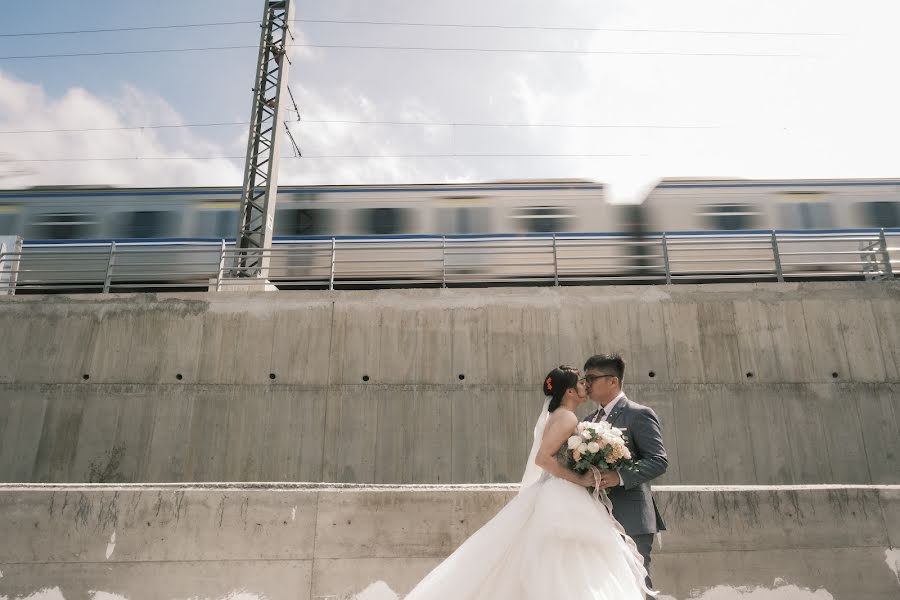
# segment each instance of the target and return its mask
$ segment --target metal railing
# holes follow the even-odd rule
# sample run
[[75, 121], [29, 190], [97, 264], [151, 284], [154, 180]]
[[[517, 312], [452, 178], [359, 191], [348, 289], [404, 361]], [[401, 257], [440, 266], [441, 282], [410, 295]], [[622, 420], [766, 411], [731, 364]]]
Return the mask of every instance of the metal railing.
[[0, 293], [87, 292], [97, 293], [180, 290], [229, 290], [264, 281], [249, 276], [240, 259], [251, 253], [270, 259], [264, 282], [282, 289], [514, 285], [550, 285], [605, 284], [852, 279], [871, 280], [892, 279], [900, 266], [900, 230], [858, 230], [810, 233], [765, 231], [737, 232], [660, 233], [639, 238], [604, 234], [555, 234], [520, 236], [436, 236], [328, 238], [277, 241], [270, 249], [238, 250], [225, 241], [94, 243], [24, 243], [20, 250], [8, 244], [0, 256]]

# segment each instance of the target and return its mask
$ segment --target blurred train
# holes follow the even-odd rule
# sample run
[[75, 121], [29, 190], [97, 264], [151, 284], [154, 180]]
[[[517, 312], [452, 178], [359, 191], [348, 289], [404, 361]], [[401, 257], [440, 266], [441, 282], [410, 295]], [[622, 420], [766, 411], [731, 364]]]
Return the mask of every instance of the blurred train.
[[[604, 184], [575, 180], [511, 182], [507, 183], [380, 186], [285, 186], [279, 190], [274, 235], [278, 238], [325, 236], [506, 234], [688, 232], [774, 230], [796, 231], [900, 227], [900, 180], [786, 180], [778, 181], [667, 179], [660, 181], [640, 205], [617, 205], [606, 202]], [[26, 189], [0, 191], [0, 235], [18, 235], [27, 241], [98, 240], [229, 239], [236, 235], [240, 188], [127, 188], [37, 187]]]
[[[789, 180], [662, 179], [640, 204], [612, 204], [607, 201], [604, 184], [581, 180], [545, 180], [468, 184], [340, 186], [285, 186], [279, 189], [274, 234], [278, 244], [302, 243], [317, 239], [369, 237], [464, 236], [498, 237], [556, 234], [566, 236], [589, 233], [640, 240], [662, 232], [701, 235], [756, 231], [812, 232], [900, 228], [900, 180], [886, 179], [852, 180]], [[174, 242], [233, 239], [236, 234], [240, 188], [169, 188], [37, 187], [26, 189], [0, 191], [0, 235], [18, 235], [31, 244], [74, 242]], [[624, 261], [623, 266], [646, 267], [646, 262]], [[638, 246], [633, 255], [649, 254]]]

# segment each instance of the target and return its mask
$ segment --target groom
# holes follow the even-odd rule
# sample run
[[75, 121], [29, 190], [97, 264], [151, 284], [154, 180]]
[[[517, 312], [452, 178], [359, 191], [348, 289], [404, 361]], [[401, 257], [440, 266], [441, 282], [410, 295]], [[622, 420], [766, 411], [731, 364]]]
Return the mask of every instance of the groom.
[[625, 362], [618, 354], [602, 354], [589, 357], [584, 366], [584, 374], [589, 398], [598, 404], [600, 408], [589, 415], [586, 420], [594, 422], [607, 421], [615, 427], [624, 429], [628, 447], [634, 460], [635, 470], [603, 471], [600, 487], [605, 488], [612, 504], [614, 516], [633, 540], [644, 559], [644, 565], [648, 572], [647, 586], [652, 589], [649, 572], [654, 534], [667, 529], [652, 496], [649, 482], [663, 474], [667, 468], [667, 459], [657, 415], [651, 408], [636, 403], [627, 398], [622, 390]]

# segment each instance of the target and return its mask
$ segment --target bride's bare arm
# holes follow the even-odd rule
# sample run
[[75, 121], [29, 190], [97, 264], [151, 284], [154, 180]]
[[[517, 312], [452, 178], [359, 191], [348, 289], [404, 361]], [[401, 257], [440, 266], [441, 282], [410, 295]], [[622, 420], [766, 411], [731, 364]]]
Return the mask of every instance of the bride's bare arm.
[[561, 409], [551, 414], [544, 433], [542, 442], [535, 459], [535, 463], [544, 470], [557, 477], [586, 487], [594, 484], [593, 476], [590, 472], [581, 475], [567, 468], [559, 463], [555, 457], [560, 448], [575, 431], [578, 421], [577, 415], [567, 410]]

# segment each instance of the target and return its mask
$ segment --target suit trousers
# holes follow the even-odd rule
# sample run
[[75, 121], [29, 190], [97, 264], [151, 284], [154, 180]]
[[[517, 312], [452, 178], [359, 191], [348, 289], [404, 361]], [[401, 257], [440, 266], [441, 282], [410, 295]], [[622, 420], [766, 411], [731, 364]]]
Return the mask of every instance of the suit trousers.
[[636, 545], [639, 552], [644, 560], [644, 566], [648, 573], [646, 580], [647, 587], [652, 590], [652, 584], [650, 574], [651, 552], [655, 534], [639, 534], [631, 536]]

